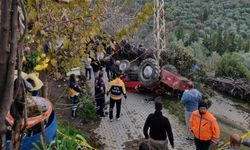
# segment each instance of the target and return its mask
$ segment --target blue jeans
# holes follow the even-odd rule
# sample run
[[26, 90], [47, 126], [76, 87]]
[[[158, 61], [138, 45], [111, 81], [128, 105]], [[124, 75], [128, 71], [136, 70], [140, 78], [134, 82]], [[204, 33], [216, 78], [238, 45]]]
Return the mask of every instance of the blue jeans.
[[193, 134], [190, 130], [190, 121], [189, 123], [190, 117], [192, 112], [186, 111], [185, 112], [185, 120], [187, 131], [187, 138], [192, 139], [194, 139], [194, 135]]

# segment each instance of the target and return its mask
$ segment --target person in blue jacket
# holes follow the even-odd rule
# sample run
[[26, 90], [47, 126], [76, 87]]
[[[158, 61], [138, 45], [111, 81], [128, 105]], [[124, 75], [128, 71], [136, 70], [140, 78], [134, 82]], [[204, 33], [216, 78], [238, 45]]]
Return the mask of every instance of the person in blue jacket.
[[188, 82], [188, 89], [185, 90], [181, 98], [181, 103], [184, 105], [185, 109], [185, 121], [187, 129], [188, 134], [187, 136], [187, 140], [194, 140], [194, 136], [192, 132], [189, 130], [190, 126], [189, 124], [190, 116], [192, 112], [198, 109], [198, 104], [200, 100], [201, 102], [202, 96], [202, 94], [198, 90], [194, 88], [194, 86], [192, 82]]

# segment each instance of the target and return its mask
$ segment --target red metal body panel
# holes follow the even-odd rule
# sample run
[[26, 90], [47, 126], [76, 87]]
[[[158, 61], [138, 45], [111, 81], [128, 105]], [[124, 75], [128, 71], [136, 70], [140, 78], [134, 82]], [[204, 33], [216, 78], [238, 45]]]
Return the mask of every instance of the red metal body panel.
[[134, 93], [138, 93], [139, 91], [138, 92], [137, 87], [142, 85], [142, 83], [138, 81], [124, 81], [126, 89], [126, 91]]
[[155, 84], [147, 86], [143, 85], [140, 81], [128, 81], [127, 78], [123, 78], [125, 85], [126, 89], [128, 92], [139, 93], [139, 90], [136, 88], [139, 86], [143, 86], [148, 89], [149, 89], [155, 93], [155, 94], [160, 95], [171, 89], [175, 90], [184, 91], [186, 88], [187, 90], [187, 83], [191, 81], [186, 78], [179, 75], [180, 74], [173, 73], [164, 69], [162, 69], [160, 74], [161, 78], [160, 81], [155, 83]]
[[160, 81], [166, 85], [174, 89], [180, 90], [181, 91], [185, 91], [183, 90], [187, 89], [187, 84], [189, 81], [188, 79], [179, 75], [163, 69], [161, 71], [161, 79]]

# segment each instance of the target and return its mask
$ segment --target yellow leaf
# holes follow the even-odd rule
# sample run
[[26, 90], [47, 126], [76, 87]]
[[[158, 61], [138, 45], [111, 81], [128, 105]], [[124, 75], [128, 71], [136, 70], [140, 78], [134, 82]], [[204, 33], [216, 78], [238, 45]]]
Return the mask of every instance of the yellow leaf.
[[72, 43], [71, 42], [69, 39], [65, 39], [63, 45], [63, 47], [67, 49], [68, 48], [70, 48]]
[[28, 19], [29, 21], [33, 21], [37, 18], [36, 17], [37, 14], [35, 9], [31, 9], [30, 13], [28, 15]]
[[46, 63], [48, 63], [50, 60], [51, 59], [47, 58], [43, 61]]
[[45, 58], [46, 56], [43, 52], [41, 55], [41, 58]]
[[40, 29], [41, 29], [42, 25], [40, 22], [36, 22], [32, 29], [32, 32], [35, 36]]
[[37, 65], [34, 69], [37, 71], [45, 70], [48, 66], [48, 64], [44, 64], [40, 65], [41, 64]]
[[52, 66], [56, 66], [57, 61], [54, 59], [53, 58], [50, 62]]
[[41, 59], [41, 57], [37, 57], [36, 60], [38, 63]]

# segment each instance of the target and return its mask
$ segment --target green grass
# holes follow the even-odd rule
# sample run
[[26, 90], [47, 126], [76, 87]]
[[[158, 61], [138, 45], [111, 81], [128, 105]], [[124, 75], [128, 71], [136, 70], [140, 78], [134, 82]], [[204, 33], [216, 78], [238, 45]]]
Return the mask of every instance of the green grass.
[[69, 125], [71, 124], [67, 123], [60, 123], [59, 121], [58, 126], [58, 130], [68, 136], [72, 137], [73, 136], [77, 136], [75, 135], [79, 134], [83, 135], [82, 131], [79, 130]]
[[169, 112], [177, 117], [178, 117], [179, 121], [184, 124], [185, 124], [185, 119], [184, 108], [180, 102], [180, 100], [178, 98], [174, 97], [172, 97], [167, 95], [163, 97], [163, 104], [164, 108], [166, 108]]
[[33, 143], [34, 146], [36, 150], [55, 150], [53, 149], [62, 150], [69, 150], [78, 149], [79, 147], [79, 145], [76, 141], [76, 139], [85, 140], [83, 133], [79, 130], [75, 128], [70, 126], [69, 124], [65, 123], [58, 123], [58, 133], [55, 139], [48, 145], [45, 144], [42, 138], [40, 143]]

